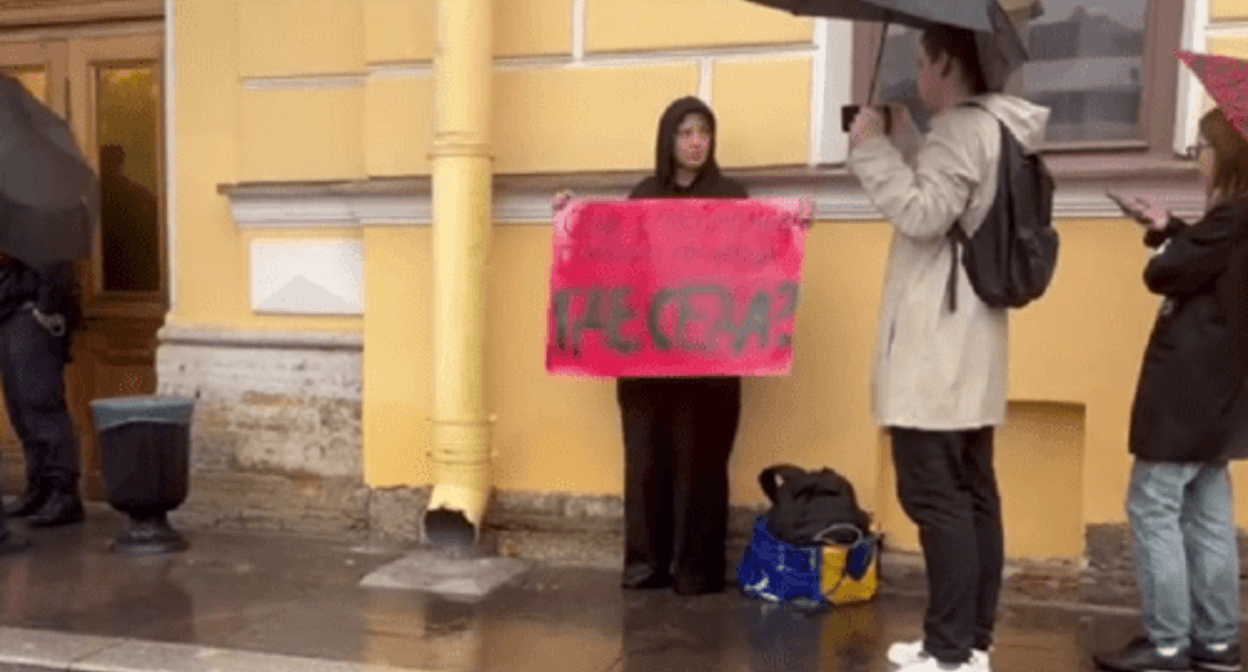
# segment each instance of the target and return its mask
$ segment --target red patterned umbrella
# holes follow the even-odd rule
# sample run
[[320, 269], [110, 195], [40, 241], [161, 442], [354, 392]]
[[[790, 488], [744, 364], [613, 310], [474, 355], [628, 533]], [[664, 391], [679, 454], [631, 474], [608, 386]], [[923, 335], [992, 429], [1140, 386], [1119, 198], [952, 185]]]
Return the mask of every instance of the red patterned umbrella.
[[1199, 54], [1176, 50], [1175, 55], [1190, 68], [1231, 124], [1248, 139], [1248, 61], [1225, 56]]

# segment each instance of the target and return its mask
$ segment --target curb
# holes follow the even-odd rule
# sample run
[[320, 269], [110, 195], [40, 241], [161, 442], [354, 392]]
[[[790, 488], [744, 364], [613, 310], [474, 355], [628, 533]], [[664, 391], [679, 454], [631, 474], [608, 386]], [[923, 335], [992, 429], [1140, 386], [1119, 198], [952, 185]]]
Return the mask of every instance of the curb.
[[232, 672], [236, 671], [293, 672], [430, 672], [402, 668], [261, 653], [184, 644], [149, 642], [132, 639], [71, 634], [48, 631], [0, 627], [0, 672]]

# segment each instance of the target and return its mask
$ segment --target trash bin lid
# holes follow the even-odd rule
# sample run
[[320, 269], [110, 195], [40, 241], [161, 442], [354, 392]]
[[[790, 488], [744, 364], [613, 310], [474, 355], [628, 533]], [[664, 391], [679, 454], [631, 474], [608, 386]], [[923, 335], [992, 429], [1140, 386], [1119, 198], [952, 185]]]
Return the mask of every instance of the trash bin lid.
[[122, 425], [141, 422], [189, 425], [192, 416], [195, 400], [187, 397], [154, 395], [137, 395], [93, 400], [90, 404], [96, 430], [102, 432]]

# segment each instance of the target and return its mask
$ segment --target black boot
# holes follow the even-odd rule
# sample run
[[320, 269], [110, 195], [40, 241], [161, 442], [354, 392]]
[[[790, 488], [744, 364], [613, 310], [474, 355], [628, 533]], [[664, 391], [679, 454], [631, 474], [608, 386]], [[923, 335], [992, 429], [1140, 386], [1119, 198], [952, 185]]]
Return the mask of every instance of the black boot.
[[85, 516], [83, 506], [77, 490], [75, 479], [57, 477], [49, 480], [50, 485], [49, 494], [42, 507], [29, 518], [28, 524], [30, 528], [47, 528], [68, 525], [82, 522]]
[[6, 516], [18, 518], [32, 515], [42, 508], [50, 493], [47, 487], [37, 480], [28, 483], [26, 490], [15, 502], [4, 510]]

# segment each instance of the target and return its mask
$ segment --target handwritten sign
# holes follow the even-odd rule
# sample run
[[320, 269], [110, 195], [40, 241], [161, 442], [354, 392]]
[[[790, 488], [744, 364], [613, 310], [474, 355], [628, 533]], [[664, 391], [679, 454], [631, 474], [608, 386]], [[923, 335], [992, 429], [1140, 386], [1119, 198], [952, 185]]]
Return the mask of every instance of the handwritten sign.
[[798, 201], [787, 200], [654, 199], [614, 202], [574, 201], [557, 215], [554, 229], [547, 348], [547, 369], [550, 373], [598, 377], [645, 377], [725, 375], [786, 375], [790, 368], [792, 335], [806, 231], [797, 224]]

